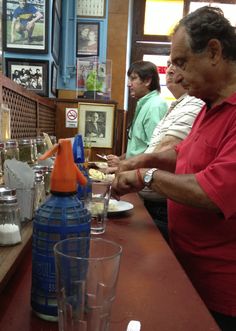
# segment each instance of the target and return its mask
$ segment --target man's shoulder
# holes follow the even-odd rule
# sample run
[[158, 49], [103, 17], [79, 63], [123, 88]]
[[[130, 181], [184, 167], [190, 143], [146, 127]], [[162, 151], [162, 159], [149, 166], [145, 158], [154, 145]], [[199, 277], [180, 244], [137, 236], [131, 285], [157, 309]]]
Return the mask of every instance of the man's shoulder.
[[155, 90], [156, 91], [153, 91], [148, 94], [149, 98], [147, 98], [146, 102], [147, 106], [162, 106], [168, 108], [168, 106], [166, 100], [162, 97], [160, 93]]
[[203, 106], [205, 104], [204, 101], [203, 101], [200, 99], [193, 96], [187, 95], [178, 103], [183, 106], [184, 105], [196, 105]]

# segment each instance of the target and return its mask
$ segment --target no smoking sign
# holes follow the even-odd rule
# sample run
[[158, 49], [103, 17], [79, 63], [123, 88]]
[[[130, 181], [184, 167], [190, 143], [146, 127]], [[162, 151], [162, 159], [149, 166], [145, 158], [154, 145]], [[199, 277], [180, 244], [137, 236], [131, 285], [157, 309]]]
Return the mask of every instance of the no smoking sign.
[[66, 108], [66, 128], [77, 128], [78, 126], [78, 109], [76, 108]]

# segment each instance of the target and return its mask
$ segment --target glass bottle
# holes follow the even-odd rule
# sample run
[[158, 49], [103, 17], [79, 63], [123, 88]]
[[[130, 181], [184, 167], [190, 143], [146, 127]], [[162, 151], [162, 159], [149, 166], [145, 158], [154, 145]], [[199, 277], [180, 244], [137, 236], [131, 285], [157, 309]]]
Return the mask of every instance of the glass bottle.
[[13, 245], [21, 242], [21, 234], [20, 213], [16, 196], [10, 195], [2, 195], [4, 196], [0, 196], [0, 245], [4, 246], [7, 245]]
[[11, 130], [10, 121], [11, 123], [10, 114], [10, 110], [8, 106], [8, 105], [3, 103], [0, 108], [1, 114], [1, 129], [0, 131], [1, 135], [1, 139], [5, 141], [11, 138]]
[[3, 142], [0, 142], [0, 184], [3, 184], [3, 180], [4, 166], [4, 147], [5, 147]]
[[5, 142], [4, 159], [4, 160], [9, 159], [11, 159], [16, 158], [14, 159], [19, 160], [19, 153], [18, 142], [14, 140], [9, 140]]
[[29, 164], [33, 164], [34, 162], [34, 147], [31, 139], [25, 138], [24, 139], [20, 139], [18, 142], [19, 146], [19, 160], [23, 162], [27, 162]]

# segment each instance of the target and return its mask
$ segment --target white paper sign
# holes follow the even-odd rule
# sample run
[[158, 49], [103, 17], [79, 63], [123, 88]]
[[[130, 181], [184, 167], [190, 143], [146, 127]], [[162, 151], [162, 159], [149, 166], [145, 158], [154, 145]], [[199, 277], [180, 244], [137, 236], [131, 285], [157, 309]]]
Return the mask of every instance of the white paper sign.
[[78, 126], [78, 108], [66, 108], [66, 128], [77, 128]]

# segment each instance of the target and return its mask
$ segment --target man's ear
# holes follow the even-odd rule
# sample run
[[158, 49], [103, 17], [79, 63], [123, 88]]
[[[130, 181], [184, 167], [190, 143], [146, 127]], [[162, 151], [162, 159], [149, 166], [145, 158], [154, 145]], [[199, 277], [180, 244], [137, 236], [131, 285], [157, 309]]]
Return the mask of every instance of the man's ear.
[[150, 78], [148, 78], [144, 80], [144, 83], [147, 88], [149, 88], [151, 84], [152, 79]]
[[222, 57], [222, 46], [219, 40], [217, 39], [210, 39], [208, 43], [207, 50], [211, 60], [212, 64], [217, 64]]

